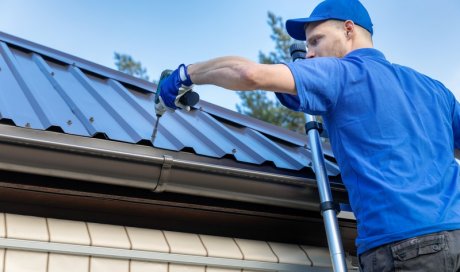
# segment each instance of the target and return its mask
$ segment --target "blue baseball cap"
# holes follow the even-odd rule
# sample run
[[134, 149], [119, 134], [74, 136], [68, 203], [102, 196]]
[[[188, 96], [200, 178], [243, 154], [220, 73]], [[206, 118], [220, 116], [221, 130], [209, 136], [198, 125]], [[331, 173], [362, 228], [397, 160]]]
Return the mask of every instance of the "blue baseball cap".
[[326, 0], [317, 5], [309, 17], [305, 18], [291, 19], [286, 21], [286, 28], [289, 35], [296, 40], [306, 40], [305, 31], [305, 25], [312, 22], [325, 21], [331, 19], [344, 21], [349, 20], [362, 27], [373, 34], [373, 25], [370, 17], [367, 11], [360, 1], [356, 0]]

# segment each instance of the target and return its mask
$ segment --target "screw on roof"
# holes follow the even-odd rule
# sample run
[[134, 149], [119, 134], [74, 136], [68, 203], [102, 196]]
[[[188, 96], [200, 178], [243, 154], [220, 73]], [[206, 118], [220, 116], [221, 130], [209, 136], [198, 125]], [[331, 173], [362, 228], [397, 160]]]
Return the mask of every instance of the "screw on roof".
[[92, 124], [93, 123], [95, 119], [93, 118], [95, 117], [90, 117], [89, 120]]

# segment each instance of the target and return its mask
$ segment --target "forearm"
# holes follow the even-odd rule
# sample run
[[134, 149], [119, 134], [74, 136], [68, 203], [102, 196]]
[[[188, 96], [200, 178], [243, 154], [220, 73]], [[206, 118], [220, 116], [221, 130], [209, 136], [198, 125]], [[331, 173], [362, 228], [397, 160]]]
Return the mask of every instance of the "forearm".
[[239, 57], [230, 56], [228, 57], [223, 57], [214, 59], [204, 62], [193, 64], [188, 66], [188, 72], [192, 80], [196, 84], [210, 84], [215, 85], [232, 90], [252, 90], [256, 89], [255, 82], [251, 78], [249, 74], [253, 66], [257, 64], [249, 60]]
[[240, 57], [223, 57], [187, 66], [182, 64], [168, 76], [161, 81], [161, 92], [159, 92], [163, 104], [167, 107], [174, 109], [179, 106], [176, 100], [181, 90], [190, 91], [193, 84], [211, 84], [232, 90], [264, 90], [291, 93], [296, 94], [294, 79], [289, 69], [286, 65], [278, 64], [273, 65], [259, 64]]
[[260, 64], [244, 58], [231, 56], [213, 59], [208, 61], [189, 65], [187, 69], [193, 83], [198, 84], [210, 84], [222, 87], [227, 89], [244, 91], [247, 90], [261, 90], [281, 92], [293, 94], [297, 94], [295, 87], [295, 83], [292, 74], [287, 66], [282, 64]]

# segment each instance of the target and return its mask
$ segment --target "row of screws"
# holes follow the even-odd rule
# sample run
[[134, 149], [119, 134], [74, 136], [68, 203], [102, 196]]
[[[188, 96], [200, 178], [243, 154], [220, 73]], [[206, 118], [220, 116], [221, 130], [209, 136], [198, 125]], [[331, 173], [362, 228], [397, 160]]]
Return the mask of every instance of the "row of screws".
[[[67, 123], [67, 125], [71, 126], [73, 122], [71, 121], [73, 120], [69, 120], [65, 123]], [[29, 122], [25, 124], [26, 129], [27, 128], [30, 128], [31, 126], [31, 125]], [[89, 120], [92, 124], [93, 123], [95, 119], [93, 118], [95, 117], [90, 117]]]

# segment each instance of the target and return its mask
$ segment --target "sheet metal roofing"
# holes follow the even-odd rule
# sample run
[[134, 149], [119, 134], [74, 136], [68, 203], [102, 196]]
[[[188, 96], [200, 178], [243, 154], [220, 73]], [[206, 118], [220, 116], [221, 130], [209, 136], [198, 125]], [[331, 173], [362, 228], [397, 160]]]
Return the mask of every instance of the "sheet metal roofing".
[[[136, 144], [152, 145], [152, 138], [153, 127], [156, 120], [153, 101], [155, 88], [154, 84], [55, 50], [0, 32], [0, 121], [22, 127], [43, 130], [49, 130], [87, 137], [93, 137]], [[276, 167], [293, 170], [299, 170], [311, 164], [311, 154], [307, 146], [307, 137], [260, 121], [202, 101], [190, 112], [179, 110], [173, 113], [168, 111], [161, 119], [153, 147], [177, 151], [189, 151], [201, 155], [217, 158], [233, 156], [236, 161], [260, 165], [271, 161]], [[334, 163], [327, 162], [327, 167], [330, 175], [336, 175], [340, 172]]]

